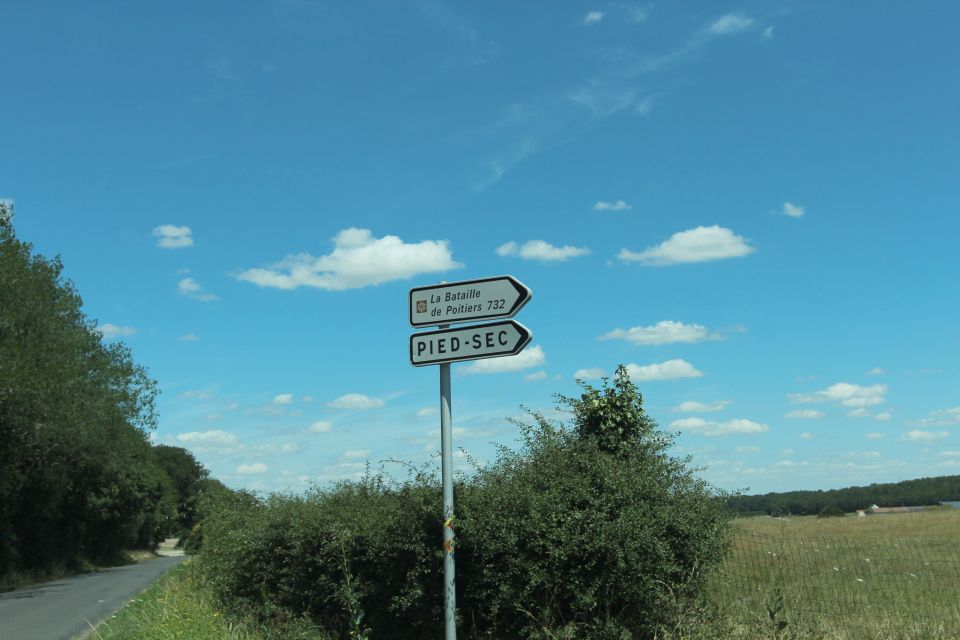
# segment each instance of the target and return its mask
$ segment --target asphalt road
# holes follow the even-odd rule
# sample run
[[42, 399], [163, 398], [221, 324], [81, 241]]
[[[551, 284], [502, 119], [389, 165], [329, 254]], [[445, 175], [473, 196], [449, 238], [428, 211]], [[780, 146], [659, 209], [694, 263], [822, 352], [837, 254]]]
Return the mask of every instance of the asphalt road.
[[22, 590], [0, 594], [0, 640], [69, 640], [89, 632], [92, 627], [119, 609], [128, 601], [144, 590], [162, 574], [183, 560], [182, 557], [162, 557], [131, 565], [111, 568], [38, 585]]

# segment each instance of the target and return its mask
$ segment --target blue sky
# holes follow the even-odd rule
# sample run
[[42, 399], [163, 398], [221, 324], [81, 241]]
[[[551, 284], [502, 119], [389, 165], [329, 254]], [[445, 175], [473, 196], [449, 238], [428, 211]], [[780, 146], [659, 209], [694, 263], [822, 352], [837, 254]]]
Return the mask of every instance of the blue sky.
[[833, 487], [960, 472], [960, 286], [960, 206], [956, 3], [579, 3], [318, 2], [278, 0], [254, 3], [4, 2], [1, 8], [0, 197], [15, 202], [17, 233], [46, 255], [60, 254], [106, 339], [123, 339], [161, 385], [159, 442], [186, 447], [230, 486], [277, 491], [358, 476], [367, 462], [402, 476], [400, 460], [426, 464], [439, 450], [438, 371], [408, 363], [407, 291], [429, 283], [513, 274], [535, 292], [517, 319], [533, 331], [534, 340], [520, 356], [453, 365], [454, 444], [481, 462], [493, 458], [496, 444], [515, 444], [520, 404], [550, 412], [554, 393], [576, 394], [575, 376], [595, 379], [626, 363], [645, 397], [647, 410], [718, 487], [759, 491]]

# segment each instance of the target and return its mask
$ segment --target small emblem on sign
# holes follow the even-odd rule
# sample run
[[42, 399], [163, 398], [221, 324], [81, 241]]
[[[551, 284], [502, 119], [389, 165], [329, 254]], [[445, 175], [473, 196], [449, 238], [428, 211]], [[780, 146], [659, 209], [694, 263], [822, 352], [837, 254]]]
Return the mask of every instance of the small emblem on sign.
[[427, 300], [416, 300], [416, 307], [417, 313], [427, 313]]

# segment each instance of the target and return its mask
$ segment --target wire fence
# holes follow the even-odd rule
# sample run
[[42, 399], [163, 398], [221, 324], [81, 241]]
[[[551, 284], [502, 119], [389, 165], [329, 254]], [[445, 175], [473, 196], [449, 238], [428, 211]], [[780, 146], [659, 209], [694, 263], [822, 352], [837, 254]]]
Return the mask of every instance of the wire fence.
[[898, 538], [781, 537], [741, 530], [736, 535], [731, 553], [712, 585], [712, 594], [721, 611], [744, 620], [770, 620], [772, 613], [791, 623], [815, 627], [834, 637], [931, 637], [960, 638], [960, 547], [956, 543], [938, 540]]

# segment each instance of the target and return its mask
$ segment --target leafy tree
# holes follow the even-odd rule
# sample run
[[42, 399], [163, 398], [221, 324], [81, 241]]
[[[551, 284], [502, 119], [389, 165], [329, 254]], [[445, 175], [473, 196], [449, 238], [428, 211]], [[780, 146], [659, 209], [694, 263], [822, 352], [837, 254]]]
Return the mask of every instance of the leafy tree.
[[190, 452], [183, 448], [164, 445], [158, 445], [153, 448], [158, 462], [172, 481], [176, 494], [176, 506], [177, 512], [176, 525], [179, 530], [190, 530], [196, 521], [197, 495], [201, 488], [203, 482], [208, 476], [208, 471]]

